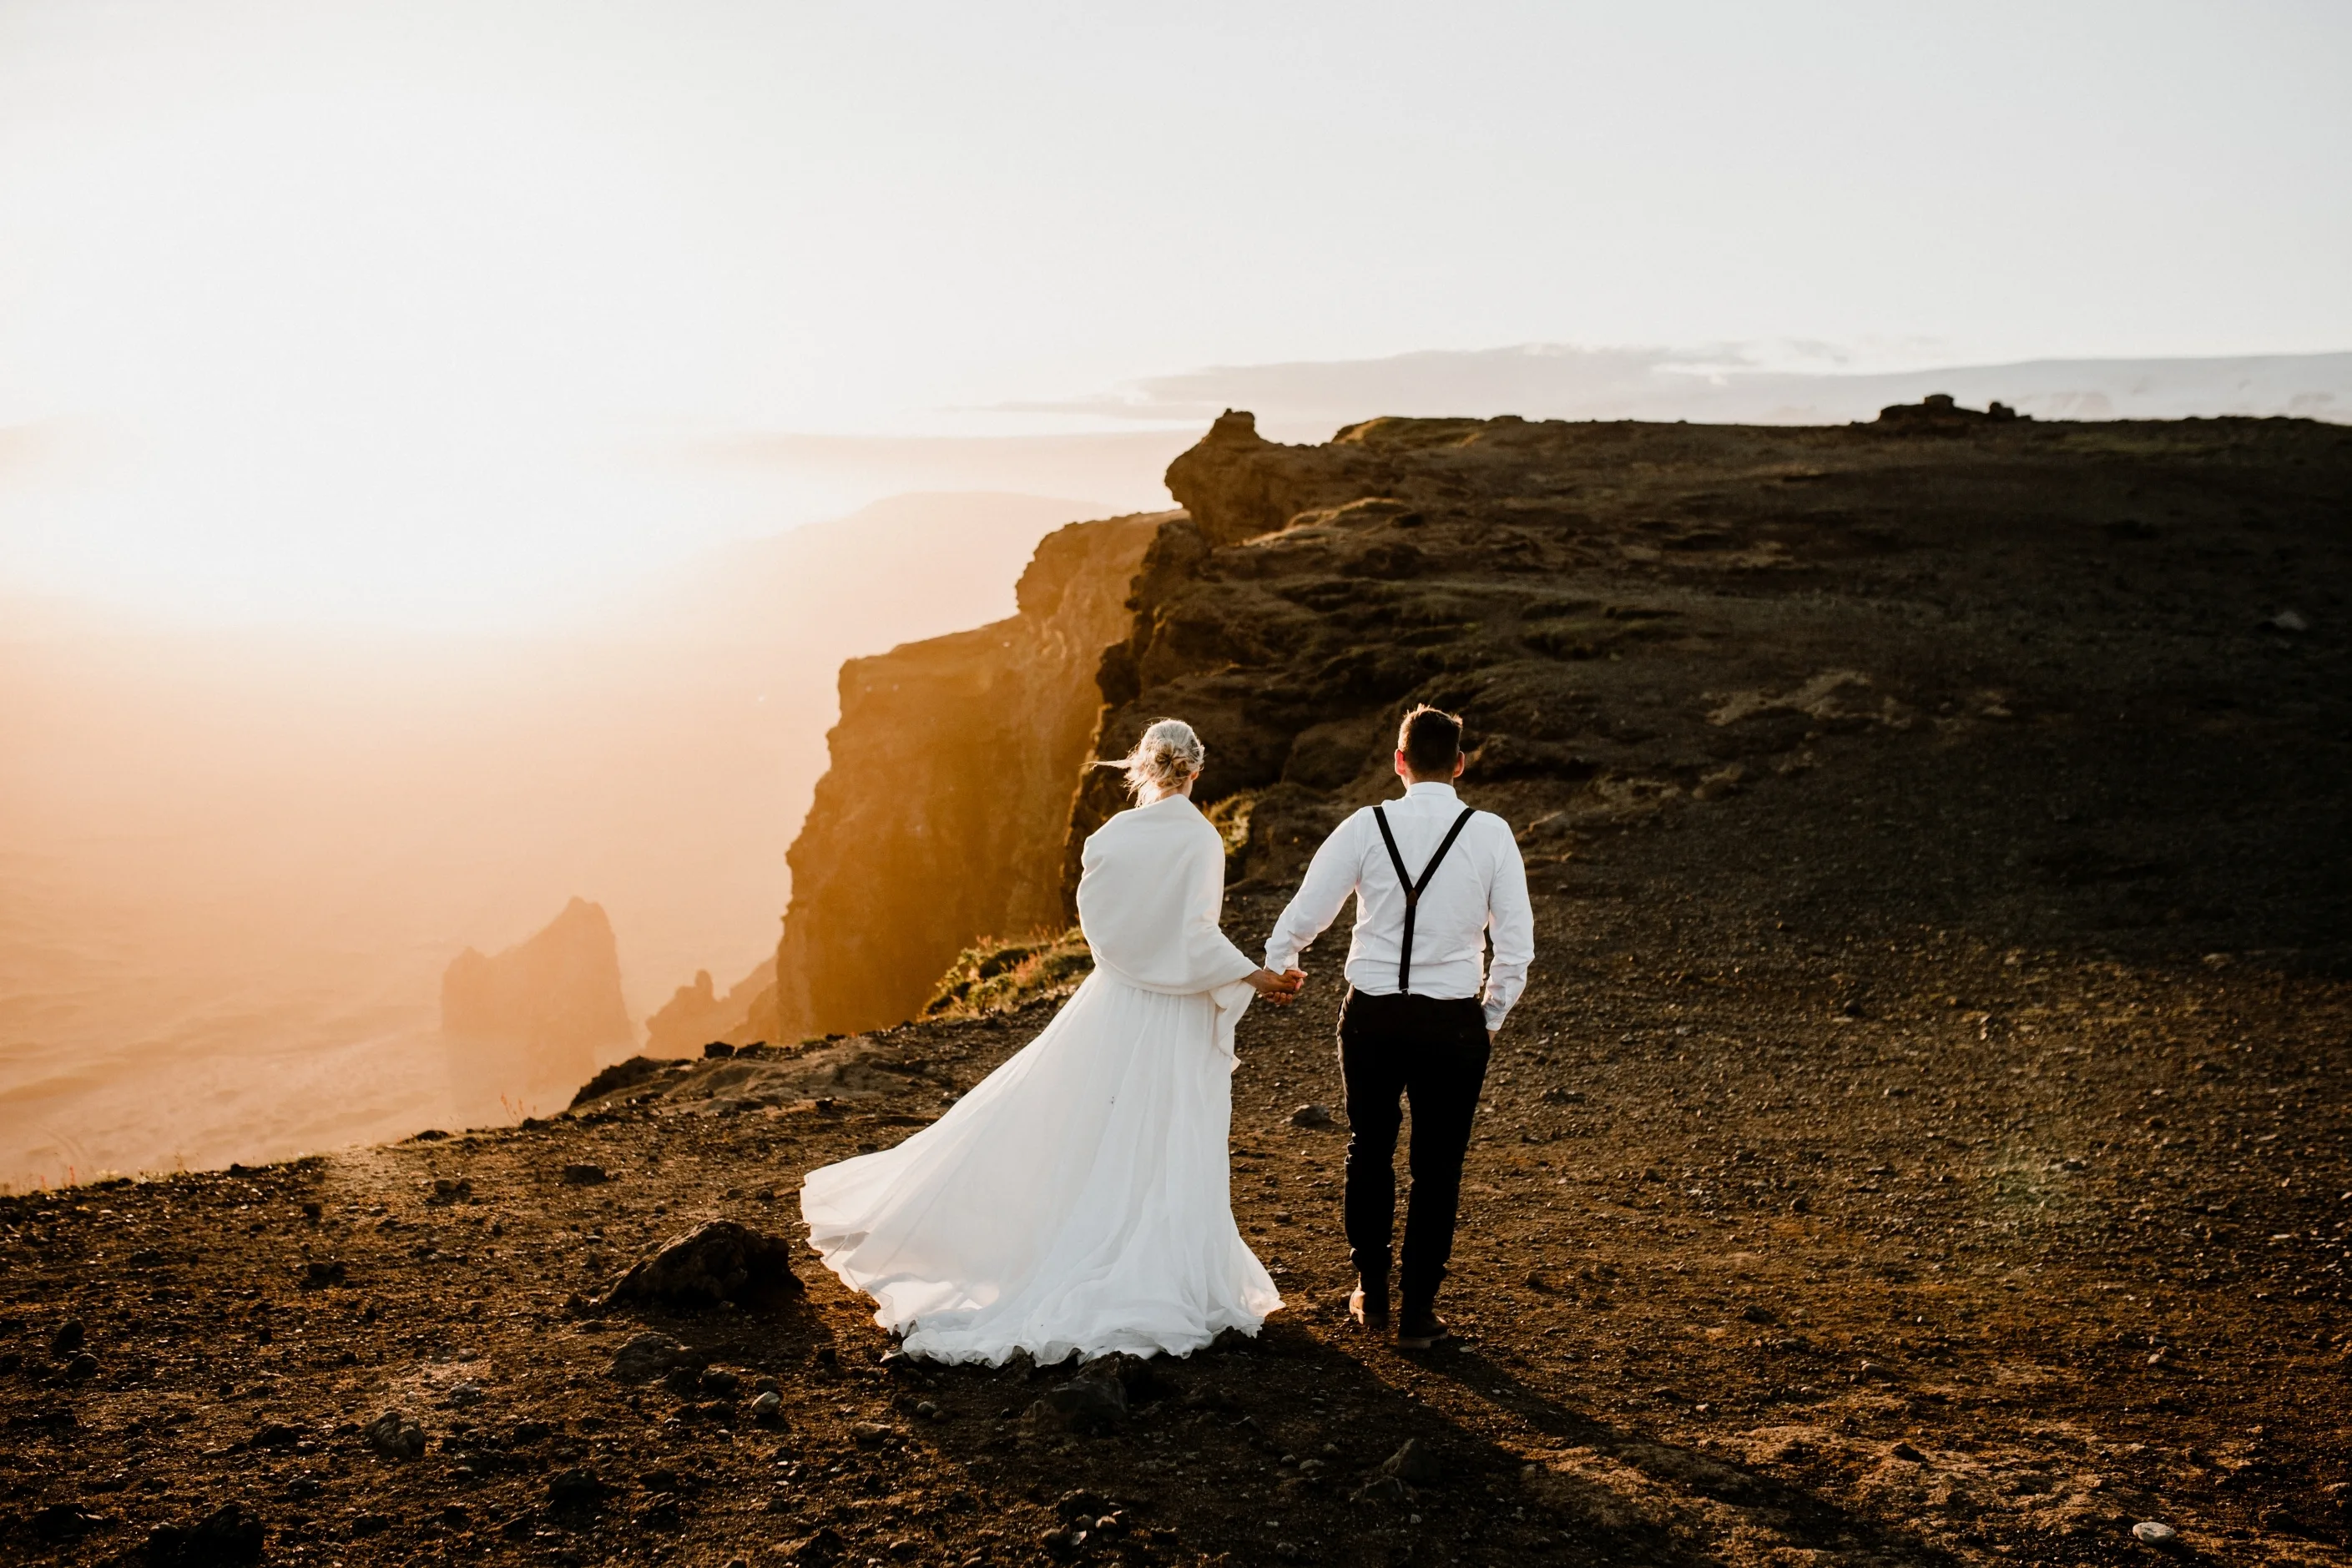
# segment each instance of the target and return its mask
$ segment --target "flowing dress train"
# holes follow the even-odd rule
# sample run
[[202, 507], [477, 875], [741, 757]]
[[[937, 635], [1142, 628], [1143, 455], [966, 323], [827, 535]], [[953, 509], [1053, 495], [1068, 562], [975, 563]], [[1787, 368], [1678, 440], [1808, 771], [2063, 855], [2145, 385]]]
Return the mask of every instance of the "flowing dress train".
[[1186, 797], [1171, 796], [1118, 815], [1086, 841], [1077, 905], [1097, 967], [1034, 1041], [998, 1068], [940, 1119], [895, 1147], [810, 1171], [801, 1193], [811, 1244], [842, 1281], [877, 1301], [876, 1322], [903, 1335], [906, 1353], [940, 1361], [1002, 1364], [1018, 1350], [1045, 1362], [1118, 1352], [1189, 1354], [1230, 1327], [1253, 1333], [1282, 1301], [1232, 1218], [1228, 1166], [1234, 1027], [1253, 993], [1241, 979], [1256, 968], [1216, 927], [1223, 893], [1223, 839]]

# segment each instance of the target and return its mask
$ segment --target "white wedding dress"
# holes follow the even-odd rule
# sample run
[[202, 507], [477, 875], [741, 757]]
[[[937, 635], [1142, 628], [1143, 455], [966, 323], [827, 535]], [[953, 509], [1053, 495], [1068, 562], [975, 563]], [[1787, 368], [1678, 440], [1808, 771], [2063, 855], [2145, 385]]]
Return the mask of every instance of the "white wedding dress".
[[1242, 978], [1257, 967], [1218, 930], [1224, 864], [1221, 835], [1181, 794], [1118, 814], [1086, 841], [1077, 908], [1097, 967], [1038, 1037], [930, 1124], [896, 1147], [809, 1172], [801, 1195], [812, 1245], [843, 1282], [877, 1301], [877, 1323], [902, 1335], [905, 1353], [939, 1361], [1001, 1364], [1020, 1350], [1045, 1363], [1118, 1352], [1190, 1354], [1229, 1327], [1253, 1333], [1282, 1302], [1265, 1268], [1242, 1239], [1231, 1213], [1228, 1166], [1234, 1027], [1253, 993]]

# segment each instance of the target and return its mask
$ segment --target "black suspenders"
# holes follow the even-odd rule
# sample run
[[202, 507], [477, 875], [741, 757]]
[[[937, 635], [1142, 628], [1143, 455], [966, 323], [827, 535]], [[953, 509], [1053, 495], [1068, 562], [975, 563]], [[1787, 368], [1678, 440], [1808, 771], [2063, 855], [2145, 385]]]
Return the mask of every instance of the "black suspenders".
[[1409, 992], [1411, 965], [1418, 900], [1436, 870], [1474, 813], [1475, 810], [1465, 806], [1451, 826], [1416, 882], [1408, 873], [1390, 827], [1380, 806], [1371, 808], [1379, 831], [1405, 895], [1405, 912], [1399, 969], [1399, 992]]

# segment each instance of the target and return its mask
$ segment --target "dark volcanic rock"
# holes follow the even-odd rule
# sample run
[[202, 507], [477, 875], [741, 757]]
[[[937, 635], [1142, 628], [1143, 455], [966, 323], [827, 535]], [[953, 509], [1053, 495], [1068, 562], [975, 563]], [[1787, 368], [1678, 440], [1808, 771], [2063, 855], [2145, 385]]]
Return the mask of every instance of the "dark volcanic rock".
[[671, 1061], [637, 1055], [600, 1070], [581, 1087], [570, 1103], [573, 1108], [638, 1085], [656, 1078], [674, 1064]]
[[386, 1411], [363, 1428], [362, 1437], [368, 1447], [380, 1456], [390, 1458], [413, 1459], [423, 1457], [426, 1445], [426, 1436], [419, 1425], [398, 1411]]
[[191, 1525], [168, 1524], [157, 1527], [149, 1537], [142, 1551], [146, 1568], [239, 1568], [261, 1562], [268, 1531], [262, 1520], [240, 1504], [226, 1503]]
[[1116, 1377], [1084, 1376], [1050, 1387], [1030, 1408], [1026, 1418], [1034, 1425], [1097, 1434], [1113, 1429], [1127, 1417], [1128, 1403], [1125, 1389]]
[[36, 1511], [26, 1522], [26, 1529], [37, 1540], [50, 1545], [60, 1545], [79, 1540], [110, 1525], [112, 1521], [104, 1516], [76, 1504], [58, 1503], [47, 1506]]
[[804, 1288], [793, 1270], [793, 1243], [730, 1220], [714, 1219], [667, 1242], [655, 1253], [632, 1268], [609, 1291], [607, 1302], [632, 1302], [678, 1309], [715, 1306], [723, 1300], [741, 1306], [770, 1305], [801, 1293]]
[[592, 1468], [575, 1467], [559, 1472], [550, 1479], [547, 1493], [551, 1511], [561, 1517], [578, 1518], [591, 1516], [599, 1511], [613, 1489]]

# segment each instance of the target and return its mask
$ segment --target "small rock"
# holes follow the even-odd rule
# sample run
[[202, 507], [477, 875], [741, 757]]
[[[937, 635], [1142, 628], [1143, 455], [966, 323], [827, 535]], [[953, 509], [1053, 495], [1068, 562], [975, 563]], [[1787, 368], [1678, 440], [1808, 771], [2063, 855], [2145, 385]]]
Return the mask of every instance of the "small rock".
[[100, 1364], [94, 1354], [84, 1352], [71, 1357], [63, 1369], [64, 1375], [69, 1380], [82, 1381], [95, 1376], [100, 1369]]
[[708, 1060], [722, 1060], [733, 1057], [736, 1053], [736, 1049], [732, 1044], [723, 1041], [709, 1041], [703, 1048], [703, 1057]]
[[854, 1423], [851, 1428], [853, 1438], [862, 1447], [878, 1447], [892, 1435], [891, 1428], [884, 1425], [869, 1421]]
[[447, 1397], [450, 1404], [461, 1406], [478, 1403], [486, 1397], [486, 1392], [479, 1384], [471, 1380], [465, 1380], [449, 1388]]
[[677, 1236], [628, 1270], [607, 1295], [607, 1303], [626, 1301], [676, 1309], [714, 1306], [724, 1301], [740, 1306], [772, 1305], [805, 1290], [792, 1269], [793, 1245], [783, 1238], [771, 1236], [732, 1220], [713, 1220]]
[[1546, 1090], [1540, 1097], [1541, 1103], [1549, 1104], [1582, 1104], [1586, 1098], [1583, 1092], [1555, 1087]]
[[49, 1545], [59, 1545], [77, 1541], [111, 1522], [105, 1517], [73, 1504], [59, 1503], [47, 1506], [34, 1512], [26, 1522], [26, 1527], [37, 1539]]
[[733, 1371], [713, 1367], [702, 1372], [698, 1381], [700, 1390], [707, 1394], [724, 1396], [734, 1395], [740, 1389], [741, 1377]]
[[825, 1526], [811, 1535], [784, 1547], [779, 1554], [783, 1562], [815, 1568], [838, 1562], [847, 1549], [845, 1540], [834, 1529]]
[[549, 1482], [548, 1495], [551, 1509], [556, 1512], [576, 1516], [591, 1515], [599, 1511], [610, 1489], [592, 1468], [575, 1467], [557, 1473]]
[[261, 1519], [234, 1501], [221, 1507], [192, 1525], [165, 1524], [153, 1530], [145, 1544], [143, 1558], [149, 1568], [242, 1568], [261, 1561], [267, 1532]]
[[2307, 632], [2310, 628], [2310, 623], [2306, 618], [2292, 609], [2284, 609], [2266, 620], [2265, 625], [2275, 630], [2295, 633]]
[[341, 1286], [346, 1282], [348, 1276], [347, 1265], [341, 1260], [310, 1260], [305, 1266], [304, 1277], [299, 1282], [302, 1289], [317, 1290]]
[[415, 1459], [425, 1452], [426, 1437], [420, 1426], [396, 1411], [386, 1411], [363, 1428], [362, 1437], [368, 1447], [377, 1454], [387, 1458]]
[[1925, 1462], [1924, 1453], [1907, 1441], [1899, 1441], [1893, 1446], [1890, 1451], [1893, 1457], [1897, 1459], [1916, 1463]]
[[50, 1347], [52, 1354], [60, 1356], [68, 1356], [82, 1349], [87, 1338], [85, 1324], [79, 1319], [71, 1319], [60, 1325], [51, 1337]]
[[752, 1402], [751, 1408], [753, 1420], [766, 1422], [777, 1420], [781, 1415], [782, 1402], [780, 1395], [773, 1391], [761, 1393]]
[[622, 1382], [644, 1383], [661, 1376], [690, 1359], [690, 1353], [678, 1341], [659, 1333], [645, 1332], [633, 1336], [616, 1350], [607, 1370], [607, 1375]]
[[248, 1447], [257, 1449], [284, 1449], [292, 1448], [300, 1438], [302, 1434], [299, 1427], [287, 1423], [273, 1422], [265, 1425], [257, 1430], [248, 1441]]
[[1304, 1128], [1322, 1128], [1330, 1126], [1333, 1123], [1332, 1113], [1327, 1106], [1319, 1103], [1307, 1103], [1297, 1107], [1289, 1119], [1293, 1125]]
[[1399, 1449], [1381, 1464], [1378, 1473], [1392, 1477], [1414, 1488], [1434, 1485], [1440, 1478], [1439, 1468], [1434, 1457], [1418, 1438], [1409, 1438]]
[[2162, 1547], [2175, 1544], [2178, 1540], [2178, 1532], [2175, 1528], [2164, 1523], [2151, 1521], [2134, 1523], [2131, 1532], [2136, 1539], [2145, 1544]]
[[1026, 1418], [1034, 1425], [1054, 1427], [1069, 1431], [1100, 1434], [1115, 1428], [1126, 1416], [1128, 1406], [1125, 1388], [1115, 1377], [1082, 1377], [1053, 1386], [1029, 1408]]
[[609, 1173], [600, 1166], [585, 1163], [571, 1163], [562, 1167], [561, 1177], [563, 1186], [588, 1186], [602, 1185], [610, 1180]]

